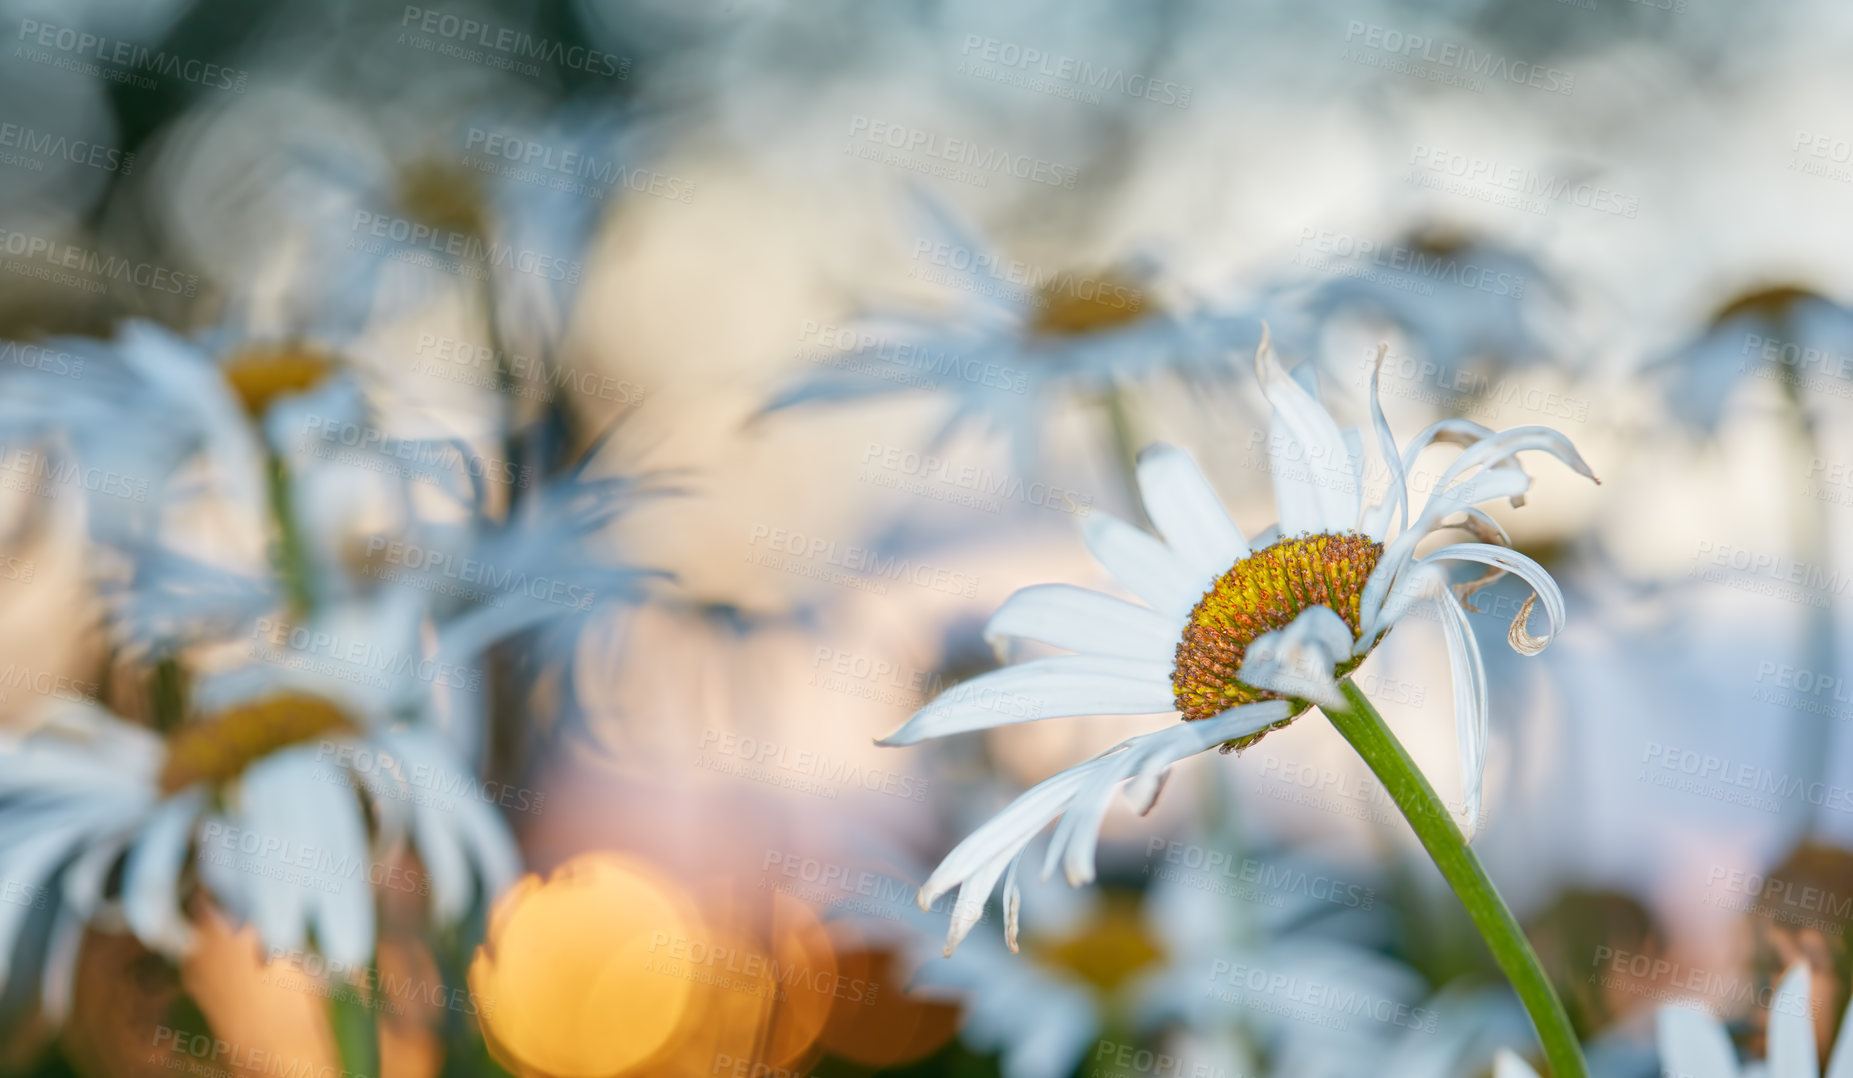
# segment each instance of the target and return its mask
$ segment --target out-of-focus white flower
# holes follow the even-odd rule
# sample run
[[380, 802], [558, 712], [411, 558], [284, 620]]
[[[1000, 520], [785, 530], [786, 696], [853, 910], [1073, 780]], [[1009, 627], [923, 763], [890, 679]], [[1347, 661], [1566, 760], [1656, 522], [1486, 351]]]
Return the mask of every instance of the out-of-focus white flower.
[[[1670, 1073], [1693, 1078], [1822, 1078], [1810, 999], [1811, 968], [1805, 959], [1792, 964], [1783, 977], [1769, 1009], [1767, 1061], [1760, 1065], [1751, 1063], [1739, 1068], [1729, 1034], [1711, 1013], [1691, 1007], [1676, 1005], [1661, 1008], [1658, 1016], [1657, 1037], [1663, 1067]], [[1848, 1078], [1853, 1075], [1853, 1004], [1840, 1022], [1840, 1030], [1827, 1065], [1825, 1078]]]
[[913, 202], [925, 279], [939, 279], [961, 293], [954, 311], [937, 316], [884, 312], [870, 313], [848, 333], [859, 343], [830, 359], [831, 367], [786, 385], [764, 408], [771, 412], [814, 403], [858, 400], [921, 388], [937, 389], [950, 398], [950, 412], [934, 441], [939, 444], [970, 424], [1006, 434], [1023, 465], [1035, 460], [1045, 415], [1058, 398], [1107, 394], [1123, 384], [1170, 374], [1195, 382], [1230, 381], [1238, 369], [1229, 359], [1234, 340], [1251, 339], [1259, 322], [1170, 292], [1157, 267], [1147, 264], [1096, 273], [1050, 270], [1014, 262], [956, 219], [950, 210], [921, 194]]
[[[1701, 433], [1714, 434], [1735, 388], [1749, 378], [1768, 379], [1798, 399], [1811, 397], [1810, 383], [1844, 370], [1845, 357], [1853, 354], [1853, 310], [1806, 288], [1786, 285], [1758, 289], [1739, 296], [1719, 309], [1704, 330], [1653, 366], [1666, 378], [1667, 401], [1677, 419]], [[1844, 387], [1843, 379], [1830, 384]]]
[[[1273, 462], [1280, 523], [1251, 549], [1196, 466], [1183, 452], [1159, 445], [1141, 456], [1139, 477], [1145, 508], [1164, 541], [1100, 513], [1088, 518], [1084, 534], [1091, 552], [1147, 606], [1064, 585], [1041, 585], [1016, 592], [987, 624], [986, 637], [1031, 639], [1077, 654], [1031, 660], [984, 675], [941, 695], [884, 741], [901, 744], [1047, 717], [1180, 711], [1188, 721], [1132, 739], [1031, 789], [952, 851], [920, 891], [924, 903], [958, 886], [948, 950], [968, 933], [1001, 877], [1007, 911], [1015, 911], [1016, 868], [1026, 844], [1052, 820], [1060, 820], [1042, 867], [1045, 876], [1060, 862], [1071, 885], [1093, 879], [1096, 834], [1119, 785], [1141, 813], [1154, 803], [1172, 764], [1216, 746], [1243, 748], [1313, 706], [1346, 708], [1340, 684], [1398, 621], [1425, 602], [1437, 608], [1449, 648], [1467, 827], [1477, 820], [1486, 747], [1487, 692], [1483, 664], [1461, 599], [1505, 571], [1519, 575], [1533, 590], [1507, 633], [1514, 650], [1535, 654], [1563, 627], [1561, 592], [1541, 566], [1509, 548], [1502, 530], [1477, 505], [1503, 496], [1520, 505], [1531, 481], [1516, 458], [1523, 451], [1545, 451], [1592, 480], [1593, 474], [1564, 435], [1537, 425], [1496, 432], [1466, 420], [1441, 420], [1399, 452], [1371, 388], [1374, 437], [1392, 478], [1382, 502], [1363, 508], [1365, 465], [1360, 432], [1347, 437], [1316, 399], [1278, 364], [1263, 342], [1256, 368], [1274, 416]], [[1420, 453], [1440, 441], [1464, 446], [1413, 518], [1405, 477]], [[1415, 547], [1434, 531], [1461, 526], [1486, 542], [1449, 544], [1418, 559]], [[1490, 573], [1452, 588], [1440, 566], [1453, 560], [1483, 564]], [[1526, 622], [1541, 599], [1549, 622], [1544, 636], [1531, 635]]]

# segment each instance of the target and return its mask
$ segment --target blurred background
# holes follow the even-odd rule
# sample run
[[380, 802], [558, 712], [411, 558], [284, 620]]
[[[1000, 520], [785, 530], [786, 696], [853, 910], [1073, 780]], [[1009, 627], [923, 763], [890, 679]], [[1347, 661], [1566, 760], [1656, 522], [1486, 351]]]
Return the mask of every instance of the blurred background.
[[[1478, 596], [1493, 718], [1480, 852], [1557, 981], [1599, 1074], [1655, 1075], [1654, 1009], [1696, 1000], [1757, 1058], [1781, 969], [1808, 957], [1823, 1049], [1853, 994], [1853, 684], [1848, 684], [1846, 527], [1853, 504], [1853, 129], [1846, 7], [1665, 0], [1037, 3], [648, 0], [411, 4], [346, 0], [7, 0], [0, 11], [0, 951], [0, 1068], [23, 1075], [556, 1076], [1148, 1078], [1489, 1074], [1495, 1048], [1536, 1053], [1526, 1018], [1386, 795], [1326, 722], [1299, 722], [1239, 755], [1189, 761], [1152, 815], [1108, 814], [1096, 887], [1026, 883], [1021, 954], [1006, 951], [995, 907], [953, 959], [939, 957], [950, 904], [917, 910], [913, 891], [950, 847], [1024, 788], [1164, 719], [1055, 719], [898, 750], [872, 744], [944, 689], [998, 666], [981, 627], [1012, 590], [1044, 582], [1111, 586], [1078, 537], [1092, 513], [1145, 522], [1130, 481], [1133, 453], [1156, 440], [1190, 449], [1248, 535], [1274, 521], [1265, 407], [1251, 371], [1262, 329], [1341, 417], [1363, 418], [1379, 342], [1382, 408], [1400, 438], [1444, 417], [1561, 429], [1604, 482], [1544, 469], [1524, 508], [1493, 514], [1566, 590], [1569, 628], [1533, 659], [1500, 643], [1525, 590], [1508, 580]], [[1439, 624], [1403, 627], [1357, 676], [1446, 796], [1458, 795], [1449, 677]], [[309, 780], [272, 764], [309, 753]]]

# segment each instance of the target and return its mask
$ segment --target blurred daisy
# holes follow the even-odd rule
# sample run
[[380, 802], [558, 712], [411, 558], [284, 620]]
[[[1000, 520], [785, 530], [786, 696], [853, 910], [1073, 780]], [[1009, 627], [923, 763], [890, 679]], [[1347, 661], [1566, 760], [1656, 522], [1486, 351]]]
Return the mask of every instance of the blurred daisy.
[[[1769, 1009], [1767, 1063], [1738, 1066], [1729, 1033], [1709, 1012], [1682, 1006], [1662, 1007], [1658, 1016], [1657, 1039], [1665, 1072], [1692, 1078], [1822, 1078], [1810, 997], [1811, 968], [1806, 961], [1796, 961], [1784, 975]], [[1824, 1078], [1849, 1078], [1853, 1071], [1853, 1004], [1841, 1019], [1840, 1028]]]
[[1734, 390], [1748, 378], [1775, 381], [1786, 399], [1798, 402], [1814, 395], [1845, 396], [1853, 348], [1853, 310], [1802, 286], [1777, 285], [1745, 292], [1721, 306], [1699, 334], [1653, 366], [1665, 376], [1667, 400], [1676, 418], [1700, 434], [1714, 434]]
[[949, 285], [960, 294], [954, 309], [943, 317], [877, 312], [859, 321], [855, 330], [862, 344], [831, 359], [833, 366], [799, 379], [775, 395], [762, 411], [768, 413], [807, 404], [858, 400], [919, 388], [943, 391], [951, 400], [950, 413], [933, 439], [937, 446], [970, 425], [1008, 436], [1020, 467], [1033, 465], [1048, 411], [1060, 398], [1112, 397], [1124, 384], [1169, 373], [1197, 383], [1231, 380], [1236, 368], [1228, 360], [1231, 333], [1252, 335], [1257, 321], [1214, 311], [1182, 296], [1166, 298], [1158, 270], [1147, 261], [1097, 273], [1049, 271], [1013, 261], [965, 227], [947, 209], [923, 195], [914, 200], [922, 261], [917, 276]]
[[1353, 318], [1377, 328], [1384, 322], [1405, 334], [1420, 357], [1436, 365], [1436, 378], [1450, 379], [1456, 371], [1482, 360], [1510, 367], [1544, 361], [1551, 353], [1546, 327], [1562, 323], [1561, 313], [1544, 305], [1551, 297], [1551, 284], [1536, 263], [1524, 254], [1458, 232], [1430, 229], [1417, 231], [1389, 247], [1354, 260], [1332, 257], [1328, 270], [1333, 277], [1314, 287], [1305, 301], [1316, 334]]
[[[1399, 620], [1430, 603], [1439, 614], [1451, 661], [1465, 815], [1469, 828], [1478, 815], [1486, 749], [1487, 693], [1484, 669], [1462, 599], [1506, 571], [1520, 576], [1533, 590], [1512, 623], [1507, 639], [1520, 653], [1540, 652], [1563, 626], [1564, 610], [1559, 588], [1535, 561], [1510, 549], [1502, 529], [1477, 506], [1502, 496], [1520, 505], [1531, 480], [1516, 459], [1522, 451], [1545, 451], [1591, 479], [1595, 478], [1564, 435], [1532, 425], [1496, 432], [1465, 420], [1442, 419], [1398, 452], [1372, 387], [1371, 421], [1391, 482], [1379, 504], [1362, 506], [1365, 466], [1360, 433], [1347, 437], [1315, 398], [1280, 366], [1263, 342], [1255, 364], [1274, 416], [1273, 468], [1280, 523], [1248, 543], [1188, 454], [1161, 445], [1144, 452], [1137, 469], [1144, 505], [1163, 541], [1102, 513], [1083, 523], [1087, 547], [1144, 605], [1066, 585], [1039, 585], [1015, 593], [987, 624], [986, 637], [1030, 639], [1077, 654], [1035, 659], [984, 675], [941, 695], [882, 742], [893, 746], [1044, 717], [1181, 712], [1186, 721], [1127, 741], [1034, 787], [954, 849], [920, 890], [925, 903], [958, 886], [947, 950], [966, 936], [1001, 877], [1007, 920], [1015, 922], [1016, 868], [1026, 845], [1050, 820], [1060, 819], [1041, 870], [1047, 876], [1059, 861], [1074, 886], [1093, 879], [1095, 838], [1115, 791], [1124, 781], [1135, 809], [1150, 810], [1173, 763], [1220, 745], [1227, 751], [1245, 747], [1312, 707], [1347, 708], [1340, 685]], [[1413, 515], [1405, 476], [1423, 450], [1442, 442], [1464, 446]], [[1483, 541], [1451, 544], [1418, 558], [1416, 548], [1431, 532], [1461, 526]], [[1443, 565], [1461, 560], [1489, 568], [1472, 582], [1450, 587]], [[1548, 619], [1544, 636], [1530, 633], [1528, 619], [1540, 599]]]

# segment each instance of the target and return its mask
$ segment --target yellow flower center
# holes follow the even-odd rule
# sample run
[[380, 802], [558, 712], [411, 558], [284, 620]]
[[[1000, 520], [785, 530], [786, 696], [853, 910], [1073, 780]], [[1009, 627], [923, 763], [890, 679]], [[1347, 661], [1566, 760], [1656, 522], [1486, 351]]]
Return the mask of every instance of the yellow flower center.
[[[1236, 678], [1250, 643], [1265, 633], [1284, 628], [1311, 606], [1327, 606], [1339, 614], [1355, 638], [1360, 629], [1359, 606], [1364, 585], [1383, 552], [1382, 545], [1359, 534], [1345, 533], [1284, 538], [1242, 559], [1215, 581], [1192, 611], [1176, 651], [1172, 679], [1176, 706], [1186, 720], [1207, 719], [1235, 706], [1284, 697], [1240, 683]], [[1234, 748], [1245, 748], [1290, 719], [1235, 743]], [[1339, 664], [1334, 676], [1347, 675], [1363, 659], [1361, 655]]]
[[286, 341], [249, 346], [227, 360], [222, 367], [222, 374], [251, 417], [260, 419], [275, 400], [311, 390], [321, 383], [336, 367], [335, 359], [304, 342]]
[[286, 692], [227, 710], [214, 718], [182, 725], [168, 740], [166, 758], [159, 779], [160, 790], [167, 795], [199, 782], [221, 783], [233, 778], [254, 762], [281, 749], [324, 736], [352, 732], [356, 726], [339, 708], [322, 698], [306, 694]]
[[407, 165], [398, 175], [396, 197], [399, 206], [410, 217], [439, 229], [479, 237], [487, 235], [485, 200], [481, 185], [475, 173], [437, 159], [424, 158]]
[[1104, 992], [1110, 992], [1163, 954], [1147, 933], [1136, 902], [1114, 895], [1104, 896], [1101, 912], [1088, 919], [1073, 936], [1033, 947], [1039, 958], [1046, 964], [1068, 970]]
[[1073, 337], [1113, 330], [1140, 320], [1147, 312], [1147, 299], [1143, 292], [1125, 277], [1109, 272], [1093, 278], [1063, 274], [1041, 287], [1036, 304], [1037, 309], [1030, 326], [1032, 334], [1047, 337]]

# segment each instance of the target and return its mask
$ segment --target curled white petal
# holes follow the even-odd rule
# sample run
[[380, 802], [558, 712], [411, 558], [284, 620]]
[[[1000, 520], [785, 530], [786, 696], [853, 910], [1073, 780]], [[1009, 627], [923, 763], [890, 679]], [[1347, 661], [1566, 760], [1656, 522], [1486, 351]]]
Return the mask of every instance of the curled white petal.
[[[1527, 599], [1512, 623], [1508, 638], [1514, 649], [1522, 654], [1532, 655], [1542, 651], [1563, 628], [1567, 615], [1562, 592], [1548, 572], [1530, 557], [1506, 547], [1481, 543], [1462, 543], [1441, 547], [1420, 560], [1426, 563], [1445, 561], [1468, 561], [1491, 566], [1520, 577], [1533, 589], [1533, 596]], [[1543, 637], [1535, 637], [1528, 632], [1527, 622], [1535, 601], [1543, 602], [1549, 628]]]
[[1482, 787], [1487, 747], [1487, 690], [1484, 663], [1465, 611], [1451, 591], [1443, 589], [1435, 597], [1446, 639], [1450, 665], [1460, 761], [1465, 835], [1470, 842], [1478, 828], [1482, 797]]
[[1237, 679], [1248, 685], [1305, 700], [1333, 709], [1342, 709], [1347, 706], [1334, 675], [1336, 665], [1351, 655], [1354, 641], [1350, 629], [1336, 612], [1325, 606], [1313, 606], [1300, 613], [1287, 627], [1260, 635], [1248, 645]]

